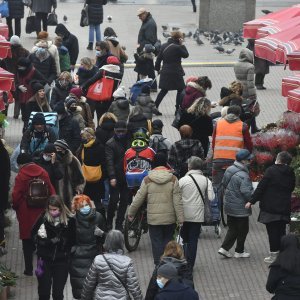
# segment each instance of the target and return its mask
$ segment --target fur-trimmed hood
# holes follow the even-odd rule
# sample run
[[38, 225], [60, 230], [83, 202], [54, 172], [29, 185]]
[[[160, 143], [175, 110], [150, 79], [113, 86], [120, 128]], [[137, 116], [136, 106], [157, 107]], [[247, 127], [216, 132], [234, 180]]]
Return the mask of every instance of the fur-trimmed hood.
[[114, 73], [120, 73], [120, 67], [116, 65], [110, 64], [108, 64], [103, 66], [99, 69], [101, 70], [102, 69], [109, 72]]
[[206, 93], [205, 89], [195, 82], [191, 81], [187, 83], [187, 87], [190, 87], [197, 90], [201, 92], [205, 95]]
[[61, 162], [61, 163], [65, 165], [69, 165], [71, 164], [73, 159], [73, 155], [71, 151], [72, 150], [68, 150], [67, 148], [65, 155], [62, 157]]

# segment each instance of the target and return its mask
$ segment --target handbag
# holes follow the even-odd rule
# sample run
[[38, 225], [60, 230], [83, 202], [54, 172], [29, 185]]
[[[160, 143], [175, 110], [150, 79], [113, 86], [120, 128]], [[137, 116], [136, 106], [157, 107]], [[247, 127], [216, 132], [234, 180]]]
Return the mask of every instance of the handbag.
[[101, 165], [97, 166], [88, 166], [84, 164], [84, 149], [82, 149], [82, 155], [81, 153], [82, 163], [82, 169], [83, 175], [86, 181], [89, 182], [95, 182], [99, 181], [102, 177], [102, 170]]
[[56, 13], [55, 12], [55, 8], [48, 16], [47, 21], [47, 25], [50, 26], [54, 26], [58, 25], [58, 18]]
[[103, 71], [103, 77], [94, 83], [88, 88], [87, 97], [89, 99], [100, 102], [105, 101], [110, 101], [113, 93], [114, 83], [114, 79], [109, 77], [105, 77], [105, 71]]
[[2, 1], [2, 3], [0, 3], [0, 11], [1, 17], [9, 17], [9, 13], [8, 2], [6, 1]]
[[107, 260], [104, 254], [103, 253], [103, 257], [106, 262], [108, 266], [115, 276], [120, 282], [123, 286], [126, 291], [127, 295], [127, 299], [131, 300], [131, 297], [127, 287], [118, 275], [116, 274]]
[[179, 107], [176, 112], [175, 118], [174, 119], [171, 125], [175, 128], [178, 129], [179, 129], [179, 126], [180, 120], [184, 111], [181, 107]]
[[82, 27], [89, 26], [88, 10], [88, 6], [85, 1], [83, 9], [81, 11], [80, 26]]
[[212, 222], [212, 215], [210, 203], [208, 197], [208, 179], [206, 178], [207, 185], [206, 188], [205, 192], [205, 196], [204, 198], [201, 190], [198, 184], [194, 178], [190, 173], [189, 175], [192, 179], [196, 186], [202, 199], [204, 206], [204, 222], [209, 224], [210, 223]]
[[26, 19], [26, 25], [25, 30], [27, 34], [29, 34], [33, 32], [35, 32], [36, 28], [35, 27], [35, 16], [31, 9], [30, 8], [28, 15], [28, 17]]

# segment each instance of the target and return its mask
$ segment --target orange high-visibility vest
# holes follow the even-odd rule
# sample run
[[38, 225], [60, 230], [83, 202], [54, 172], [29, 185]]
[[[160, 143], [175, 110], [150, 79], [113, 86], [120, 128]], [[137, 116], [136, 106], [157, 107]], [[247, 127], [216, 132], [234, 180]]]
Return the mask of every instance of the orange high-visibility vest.
[[216, 127], [215, 143], [213, 159], [231, 159], [236, 160], [236, 154], [239, 150], [244, 148], [243, 127], [243, 122], [239, 120], [234, 122], [235, 123], [230, 123], [224, 119], [222, 119], [217, 122]]

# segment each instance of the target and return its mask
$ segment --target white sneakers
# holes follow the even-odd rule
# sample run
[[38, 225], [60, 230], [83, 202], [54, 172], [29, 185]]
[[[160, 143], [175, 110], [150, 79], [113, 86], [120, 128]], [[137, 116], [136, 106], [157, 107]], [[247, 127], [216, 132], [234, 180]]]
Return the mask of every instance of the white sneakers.
[[270, 252], [270, 256], [265, 258], [264, 261], [265, 263], [272, 264], [276, 259], [279, 252]]
[[[231, 258], [233, 257], [231, 253], [223, 248], [220, 248], [218, 251], [219, 254], [227, 258]], [[245, 252], [241, 253], [239, 253], [235, 252], [234, 255], [235, 258], [248, 258], [250, 257], [250, 253]]]

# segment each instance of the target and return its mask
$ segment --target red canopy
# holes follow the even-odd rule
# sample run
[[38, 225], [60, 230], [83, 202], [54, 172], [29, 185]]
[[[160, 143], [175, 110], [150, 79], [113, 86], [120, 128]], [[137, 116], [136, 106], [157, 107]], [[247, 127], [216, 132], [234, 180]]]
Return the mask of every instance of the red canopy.
[[297, 39], [294, 39], [285, 43], [283, 43], [279, 45], [276, 51], [277, 61], [281, 63], [286, 63], [288, 59], [288, 55], [298, 50], [300, 50], [300, 38], [295, 38]]
[[291, 7], [280, 10], [266, 15], [254, 20], [247, 22], [243, 24], [243, 34], [244, 38], [249, 38], [256, 39], [257, 37], [257, 32], [259, 28], [266, 26], [271, 26], [283, 21], [300, 16], [300, 6], [299, 4]]
[[7, 41], [4, 36], [0, 35], [0, 58], [3, 59], [7, 57], [11, 57], [12, 53], [11, 55], [11, 47], [10, 42]]
[[2, 68], [0, 68], [0, 90], [3, 91], [7, 91], [14, 90], [15, 86], [14, 85], [14, 74], [11, 73], [7, 71]]

